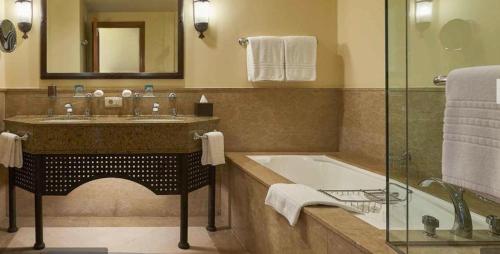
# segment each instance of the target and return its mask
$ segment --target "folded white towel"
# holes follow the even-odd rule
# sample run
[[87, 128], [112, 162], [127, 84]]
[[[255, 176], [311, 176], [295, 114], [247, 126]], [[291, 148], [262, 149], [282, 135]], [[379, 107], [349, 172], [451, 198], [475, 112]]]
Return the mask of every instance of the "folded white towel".
[[202, 165], [210, 165], [215, 166], [225, 164], [224, 143], [224, 135], [220, 132], [211, 132], [204, 134], [205, 138], [202, 139], [202, 156], [201, 161]]
[[323, 205], [340, 207], [352, 212], [362, 213], [354, 207], [347, 206], [324, 194], [308, 186], [297, 184], [274, 184], [269, 188], [265, 202], [265, 204], [274, 208], [275, 210], [286, 218], [291, 226], [295, 226], [299, 218], [302, 207], [314, 205]]
[[22, 152], [22, 142], [17, 135], [7, 132], [3, 132], [0, 136], [0, 163], [5, 167], [11, 167], [22, 168], [23, 163]]
[[500, 66], [486, 66], [455, 70], [450, 73], [447, 81], [446, 94], [447, 98], [445, 116], [442, 169], [444, 181], [459, 186], [478, 192], [496, 201], [500, 201], [500, 106], [496, 102], [496, 83], [500, 76]]
[[284, 44], [282, 39], [278, 37], [266, 36], [260, 37], [248, 37], [247, 56], [247, 63], [248, 79], [250, 82], [265, 81], [285, 81], [285, 69]]
[[310, 36], [290, 36], [288, 37], [284, 37], [285, 53], [285, 59], [286, 81], [316, 81], [317, 46], [317, 41], [316, 37]]

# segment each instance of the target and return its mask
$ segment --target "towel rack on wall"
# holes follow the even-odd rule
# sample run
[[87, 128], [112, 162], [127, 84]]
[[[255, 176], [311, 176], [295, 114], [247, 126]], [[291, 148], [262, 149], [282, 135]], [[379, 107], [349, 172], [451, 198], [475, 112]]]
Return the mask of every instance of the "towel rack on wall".
[[[246, 37], [242, 37], [238, 39], [238, 43], [243, 47], [247, 47], [249, 42], [248, 38]], [[318, 42], [319, 44], [319, 41]]]
[[444, 75], [439, 75], [434, 78], [433, 82], [435, 86], [446, 86], [447, 80], [448, 77]]
[[239, 37], [238, 43], [243, 47], [247, 47], [249, 42], [248, 38], [244, 37], [240, 38]]

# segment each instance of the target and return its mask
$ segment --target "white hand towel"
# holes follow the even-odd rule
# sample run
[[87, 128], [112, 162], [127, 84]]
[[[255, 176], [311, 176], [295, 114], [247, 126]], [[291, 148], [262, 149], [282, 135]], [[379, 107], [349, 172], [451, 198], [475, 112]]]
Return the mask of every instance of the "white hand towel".
[[317, 41], [316, 37], [308, 36], [290, 36], [288, 37], [284, 37], [285, 51], [285, 58], [286, 80], [289, 81], [316, 81], [317, 47]]
[[347, 206], [324, 194], [308, 186], [297, 184], [274, 184], [269, 188], [265, 202], [265, 204], [274, 208], [275, 210], [286, 218], [291, 226], [295, 226], [299, 218], [302, 208], [306, 206], [317, 205], [321, 205], [334, 206], [342, 208], [352, 212], [361, 213], [361, 212], [353, 207]]
[[202, 138], [202, 156], [201, 161], [202, 165], [210, 165], [215, 166], [225, 164], [224, 143], [224, 135], [220, 132], [210, 132], [203, 135], [207, 138]]
[[487, 66], [455, 70], [449, 74], [446, 87], [446, 107], [444, 123], [443, 164], [443, 181], [478, 192], [494, 200], [500, 201], [500, 106], [496, 102], [496, 83], [500, 76], [500, 66]]
[[278, 37], [264, 36], [260, 37], [248, 37], [247, 54], [247, 65], [248, 79], [250, 82], [265, 81], [285, 81], [285, 69], [284, 44], [282, 39]]
[[22, 141], [18, 139], [17, 135], [10, 133], [5, 132], [0, 135], [0, 163], [5, 167], [11, 167], [22, 168], [23, 161], [22, 158]]

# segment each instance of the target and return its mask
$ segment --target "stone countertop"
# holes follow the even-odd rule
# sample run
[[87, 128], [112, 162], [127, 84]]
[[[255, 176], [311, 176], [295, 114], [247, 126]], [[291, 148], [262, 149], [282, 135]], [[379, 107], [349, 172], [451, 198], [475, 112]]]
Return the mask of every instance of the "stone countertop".
[[[17, 116], [5, 119], [5, 123], [12, 123], [34, 125], [76, 125], [80, 126], [111, 125], [176, 125], [191, 124], [212, 122], [215, 123], [219, 121], [219, 118], [215, 117], [200, 117], [188, 115], [182, 115], [175, 117], [165, 115], [161, 115], [156, 118], [149, 116], [142, 116], [138, 117], [130, 116], [102, 115], [88, 117], [77, 115], [73, 115], [68, 119], [65, 115], [49, 117], [37, 115], [24, 115], [22, 116]], [[166, 120], [164, 121], [150, 121], [152, 120]], [[56, 119], [56, 122], [52, 121]]]
[[216, 117], [179, 116], [173, 122], [170, 116], [158, 116], [166, 121], [151, 121], [152, 117], [148, 116], [137, 119], [131, 116], [94, 116], [89, 119], [79, 116], [72, 116], [74, 121], [66, 121], [64, 116], [57, 116], [49, 118], [39, 115], [30, 116], [17, 116], [5, 120], [6, 129], [19, 135], [29, 134], [29, 138], [23, 142], [23, 151], [33, 154], [143, 154], [178, 153], [193, 153], [201, 150], [201, 141], [193, 139], [196, 134], [200, 135], [216, 129], [219, 121]]

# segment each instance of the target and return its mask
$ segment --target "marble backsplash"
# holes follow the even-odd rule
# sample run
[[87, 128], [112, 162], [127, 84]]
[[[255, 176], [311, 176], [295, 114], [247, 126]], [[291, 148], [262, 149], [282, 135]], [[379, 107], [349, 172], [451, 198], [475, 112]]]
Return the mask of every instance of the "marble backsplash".
[[372, 160], [377, 163], [384, 163], [386, 155], [386, 138], [385, 127], [386, 123], [385, 104], [385, 89], [344, 89], [343, 94], [343, 107], [340, 127], [340, 136], [339, 151], [344, 153], [362, 157], [368, 160]]
[[[342, 89], [291, 89], [260, 88], [256, 89], [183, 89], [156, 91], [156, 98], [141, 98], [141, 110], [144, 115], [151, 115], [153, 102], [160, 102], [160, 114], [170, 114], [170, 105], [167, 98], [168, 93], [177, 92], [177, 106], [179, 114], [194, 114], [194, 105], [204, 93], [214, 105], [214, 115], [222, 119], [217, 129], [224, 132], [226, 141], [226, 151], [295, 152], [325, 152], [338, 151], [342, 104]], [[152, 217], [177, 216], [180, 210], [178, 206], [179, 196], [155, 196], [143, 187], [127, 181], [116, 179], [102, 179], [82, 186], [65, 197], [44, 197], [44, 216], [147, 216]], [[46, 115], [50, 104], [45, 90], [7, 90], [5, 94], [5, 111], [6, 117], [18, 115]], [[51, 104], [57, 114], [65, 114], [64, 103], [72, 103], [76, 114], [83, 114], [87, 101], [83, 98], [73, 98], [71, 91], [60, 91], [58, 99]], [[124, 99], [124, 107], [116, 109], [105, 109], [103, 98], [93, 98], [91, 104], [93, 115], [131, 115], [134, 107], [132, 99]], [[217, 186], [218, 206], [219, 213], [224, 214], [228, 213], [227, 172], [221, 168], [218, 172]], [[206, 215], [207, 210], [207, 188], [195, 192], [190, 195], [190, 216]], [[34, 203], [32, 194], [19, 190], [18, 195], [18, 216], [32, 216]], [[119, 96], [121, 91], [104, 89], [108, 96]], [[6, 190], [0, 189], [2, 198], [1, 205], [5, 207]], [[1, 170], [2, 180], [6, 182], [6, 170]], [[101, 195], [104, 191], [108, 195]]]
[[[338, 151], [338, 132], [341, 114], [342, 102], [342, 90], [336, 89], [291, 89], [259, 88], [257, 89], [184, 89], [161, 91], [156, 92], [156, 98], [142, 98], [140, 104], [141, 111], [145, 115], [151, 115], [154, 101], [160, 103], [160, 114], [170, 114], [171, 106], [167, 98], [168, 93], [177, 92], [177, 106], [179, 114], [194, 114], [194, 103], [198, 101], [202, 94], [206, 95], [209, 101], [214, 103], [214, 115], [221, 118], [219, 129], [225, 133], [227, 151], [250, 151], [313, 152]], [[6, 93], [6, 116], [25, 115], [46, 115], [49, 104], [46, 91], [40, 90], [27, 91], [23, 90], [15, 91], [11, 90]], [[93, 98], [91, 104], [92, 113], [96, 115], [131, 115], [134, 107], [132, 98], [124, 99], [124, 107], [115, 109], [104, 108], [104, 98]], [[73, 98], [70, 92], [59, 92], [59, 98], [52, 104], [56, 114], [65, 114], [64, 104], [73, 103], [74, 114], [83, 114], [87, 102], [85, 98]], [[117, 96], [122, 92], [105, 90], [108, 96]]]

